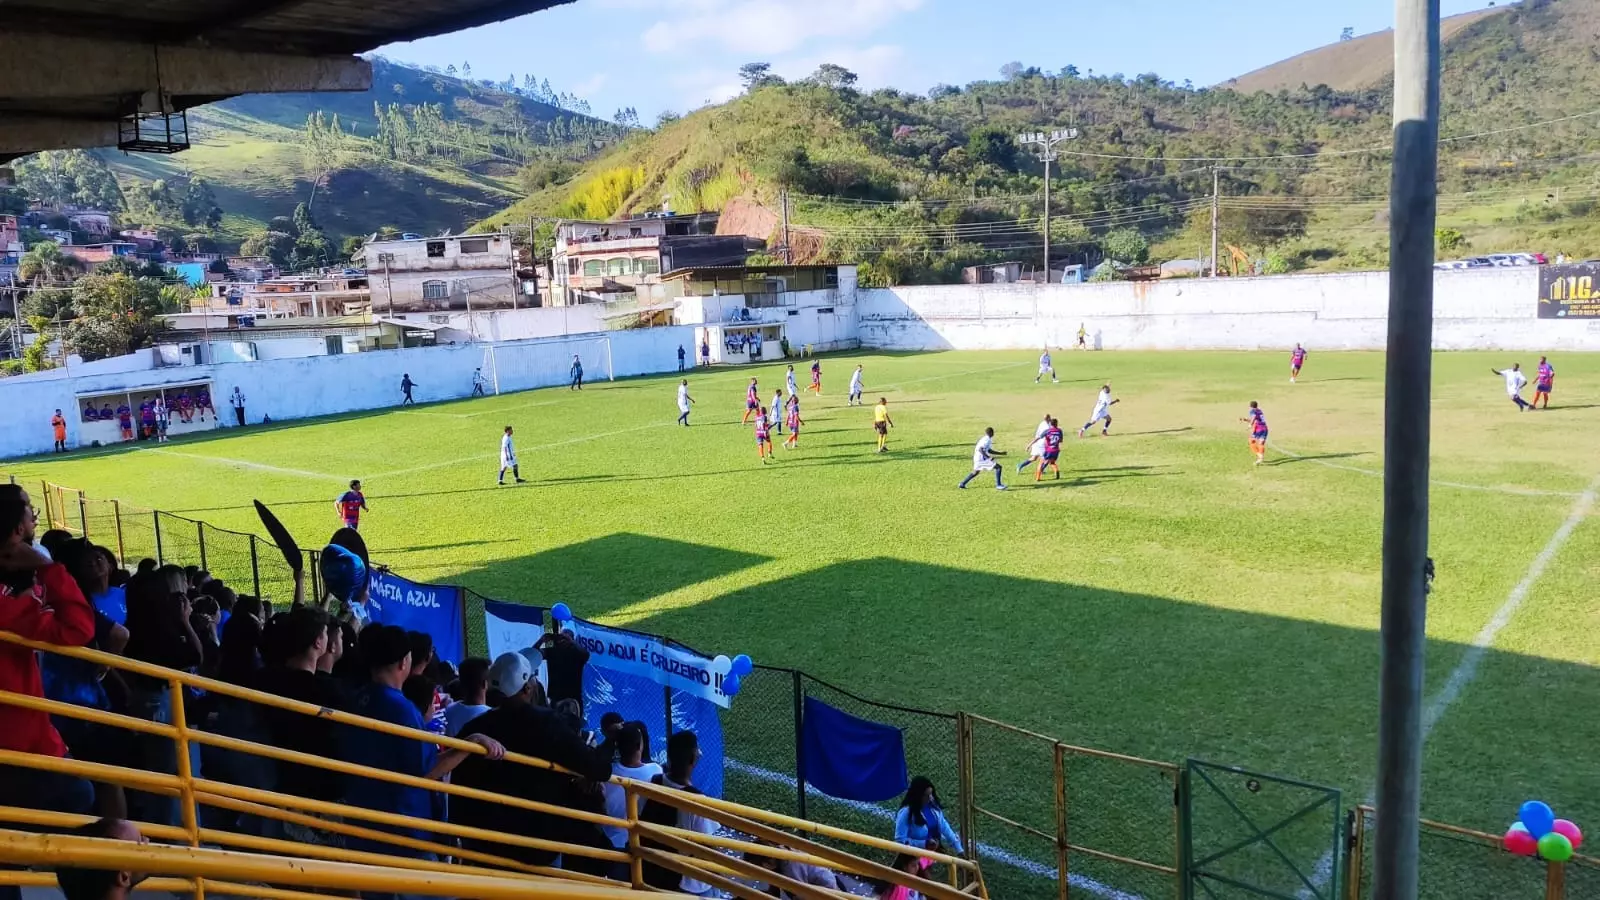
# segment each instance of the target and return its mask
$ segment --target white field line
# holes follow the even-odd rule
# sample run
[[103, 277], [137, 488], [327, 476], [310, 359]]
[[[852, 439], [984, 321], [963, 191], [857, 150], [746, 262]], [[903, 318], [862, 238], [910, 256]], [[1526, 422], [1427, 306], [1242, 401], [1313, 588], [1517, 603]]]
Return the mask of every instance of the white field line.
[[[519, 448], [519, 453], [543, 450], [622, 435], [650, 429], [665, 427], [675, 423], [658, 422], [630, 428], [576, 437], [560, 441]], [[480, 454], [413, 467], [377, 473], [367, 476], [368, 480], [412, 474], [472, 462], [494, 461], [498, 460], [498, 451], [491, 453]]]
[[285, 475], [321, 480], [344, 481], [342, 477], [325, 473], [276, 466], [231, 458], [216, 457], [157, 448], [145, 448], [140, 452], [146, 452], [207, 462], [226, 467], [251, 469]]
[[[1600, 475], [1578, 497], [1570, 513], [1530, 564], [1523, 577], [1512, 589], [1506, 599], [1476, 636], [1442, 688], [1425, 705], [1422, 716], [1421, 739], [1425, 743], [1435, 726], [1476, 677], [1481, 663], [1497, 636], [1510, 622], [1531, 591], [1533, 586], [1569, 539], [1577, 526], [1590, 514], [1600, 488]], [[1330, 850], [1320, 859], [1314, 871], [1314, 882], [1320, 887], [1328, 883], [1333, 867], [1333, 854]], [[1302, 889], [1298, 896], [1309, 898], [1311, 894]], [[1371, 789], [1367, 793], [1367, 803], [1373, 802]]]
[[[1002, 848], [980, 842], [976, 845], [979, 855], [1037, 876], [1055, 880], [1058, 876], [1056, 868], [1018, 855]], [[1113, 900], [1145, 900], [1141, 895], [1122, 891], [1085, 876], [1069, 873], [1068, 882], [1070, 887]], [[739, 761], [725, 756], [724, 767], [756, 778], [793, 788], [797, 786], [796, 780], [789, 775]], [[825, 794], [807, 784], [807, 794], [832, 803], [839, 804], [886, 821], [893, 821], [895, 814], [880, 806], [866, 802], [838, 799]]]
[[[1511, 487], [1478, 485], [1433, 479], [1429, 479], [1431, 485], [1464, 490], [1525, 496], [1582, 497], [1581, 493]], [[1269, 448], [1288, 457], [1333, 469], [1350, 472], [1381, 479], [1384, 473], [1380, 470], [1366, 468], [1307, 457], [1289, 450], [1276, 443], [1269, 443]]]

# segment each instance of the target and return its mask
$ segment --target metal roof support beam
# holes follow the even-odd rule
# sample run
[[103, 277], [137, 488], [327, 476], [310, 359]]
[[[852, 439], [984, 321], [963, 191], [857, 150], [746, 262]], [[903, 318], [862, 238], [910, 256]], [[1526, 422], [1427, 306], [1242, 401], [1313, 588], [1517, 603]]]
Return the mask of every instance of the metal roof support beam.
[[[359, 91], [371, 88], [372, 69], [369, 61], [351, 56], [298, 56], [208, 48], [157, 46], [99, 39], [0, 32], [0, 82], [5, 100], [70, 99], [116, 96], [139, 96], [160, 89], [167, 94], [211, 97], [268, 92]], [[60, 66], [60, 60], [72, 60], [72, 65]]]
[[118, 143], [119, 130], [117, 121], [87, 121], [79, 119], [33, 115], [17, 116], [0, 113], [0, 159], [37, 151], [109, 146], [114, 146]]

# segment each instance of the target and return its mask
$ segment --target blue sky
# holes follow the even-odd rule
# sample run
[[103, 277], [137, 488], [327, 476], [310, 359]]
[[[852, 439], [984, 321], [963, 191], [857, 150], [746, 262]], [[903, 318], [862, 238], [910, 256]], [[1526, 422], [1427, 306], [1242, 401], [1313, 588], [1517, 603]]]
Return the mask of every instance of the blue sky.
[[[1054, 71], [1068, 64], [1099, 74], [1156, 72], [1171, 81], [1210, 85], [1337, 39], [1344, 26], [1363, 34], [1391, 27], [1394, 0], [1345, 0], [1319, 3], [1243, 0], [1201, 6], [1176, 0], [1124, 0], [1120, 2], [975, 0], [579, 0], [573, 3], [499, 24], [386, 48], [378, 52], [398, 61], [442, 66], [470, 61], [476, 78], [532, 74], [589, 101], [597, 115], [609, 117], [618, 107], [633, 106], [648, 124], [662, 110], [684, 111], [730, 98], [738, 89], [736, 71], [743, 62], [766, 61], [783, 77], [802, 77], [826, 61], [855, 70], [866, 89], [889, 86], [920, 93], [939, 83], [959, 84], [996, 77], [1000, 66], [1012, 60]], [[1446, 15], [1483, 7], [1485, 0], [1441, 0]]]

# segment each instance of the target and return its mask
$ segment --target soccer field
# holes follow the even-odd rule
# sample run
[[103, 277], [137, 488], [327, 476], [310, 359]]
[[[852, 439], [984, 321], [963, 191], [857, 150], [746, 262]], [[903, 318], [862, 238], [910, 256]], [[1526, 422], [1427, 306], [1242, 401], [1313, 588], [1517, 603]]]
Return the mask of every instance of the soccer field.
[[[336, 525], [333, 501], [350, 478], [362, 478], [371, 508], [362, 525], [375, 557], [415, 580], [450, 580], [497, 598], [568, 602], [580, 616], [673, 636], [701, 648], [804, 669], [873, 699], [982, 714], [1088, 746], [1175, 762], [1189, 755], [1343, 788], [1347, 805], [1369, 798], [1376, 745], [1383, 356], [1311, 351], [1300, 384], [1288, 384], [1287, 353], [1057, 353], [1060, 384], [1033, 384], [1035, 353], [1013, 352], [827, 356], [821, 401], [806, 396], [801, 444], [763, 467], [749, 427], [739, 425], [747, 379], [759, 377], [764, 402], [782, 382], [782, 366], [691, 372], [692, 428], [675, 425], [675, 375], [423, 406], [134, 447], [18, 461], [0, 469], [35, 483], [41, 479], [258, 533], [250, 499], [268, 502], [306, 546], [319, 543]], [[1537, 795], [1578, 823], [1600, 824], [1600, 527], [1586, 517], [1600, 480], [1600, 357], [1560, 356], [1553, 407], [1519, 414], [1489, 367], [1536, 363], [1535, 354], [1457, 353], [1436, 356], [1431, 552], [1439, 573], [1429, 610], [1424, 815], [1493, 832], [1504, 829], [1521, 801]], [[1068, 434], [1059, 482], [1013, 471], [1041, 414], [1057, 415]], [[845, 408], [844, 387], [856, 363], [865, 365], [867, 401], [887, 396], [895, 424], [887, 454], [874, 454], [870, 407]], [[994, 426], [1012, 490], [996, 493], [988, 474], [956, 491], [984, 426]], [[1253, 467], [1241, 415], [1258, 399], [1273, 429], [1269, 465]], [[1075, 438], [1104, 381], [1120, 399], [1110, 437]], [[513, 424], [526, 485], [495, 486], [499, 434]]]

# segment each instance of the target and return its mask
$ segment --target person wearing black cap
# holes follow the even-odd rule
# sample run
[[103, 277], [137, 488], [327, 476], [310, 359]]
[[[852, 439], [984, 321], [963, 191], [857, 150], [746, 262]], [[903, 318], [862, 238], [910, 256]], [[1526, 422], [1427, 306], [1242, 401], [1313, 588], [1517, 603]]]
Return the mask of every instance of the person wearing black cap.
[[[351, 713], [421, 731], [426, 727], [417, 707], [400, 691], [411, 670], [411, 642], [405, 630], [394, 626], [372, 624], [361, 630], [360, 653], [371, 680], [357, 690], [351, 700]], [[344, 761], [389, 772], [436, 780], [454, 769], [468, 754], [455, 748], [441, 753], [430, 741], [391, 735], [353, 726], [342, 729], [339, 741]], [[429, 790], [361, 777], [352, 777], [346, 788], [346, 803], [357, 807], [427, 819], [435, 819], [434, 794]], [[349, 842], [350, 848], [418, 858], [431, 858], [429, 853], [353, 837]], [[498, 760], [504, 756], [504, 747], [493, 739], [474, 733], [462, 737], [483, 747], [489, 760]], [[430, 839], [428, 833], [414, 827], [367, 826], [420, 839]]]
[[[562, 715], [538, 702], [543, 698], [530, 661], [521, 653], [504, 653], [495, 659], [488, 673], [489, 686], [507, 698], [497, 707], [471, 720], [464, 729], [497, 740], [509, 751], [535, 756], [558, 764], [592, 782], [608, 780], [613, 749], [610, 741], [593, 749]], [[610, 844], [593, 824], [458, 796], [451, 799], [451, 822], [494, 831], [609, 848]], [[478, 756], [464, 760], [452, 777], [453, 783], [549, 804], [571, 806], [574, 793], [572, 776], [532, 767], [495, 765]], [[535, 865], [548, 865], [556, 858], [553, 852], [465, 840], [463, 845]]]

